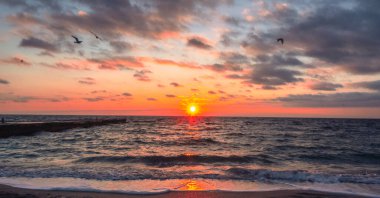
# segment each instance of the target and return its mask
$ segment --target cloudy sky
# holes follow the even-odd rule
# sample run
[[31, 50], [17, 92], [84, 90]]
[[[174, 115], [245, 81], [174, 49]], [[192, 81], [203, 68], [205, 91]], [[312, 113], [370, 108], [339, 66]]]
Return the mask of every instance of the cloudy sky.
[[[271, 1], [237, 0], [156, 0], [111, 0], [79, 0], [75, 1], [41, 0], [0, 0], [0, 113], [82, 114], [163, 115], [184, 115], [184, 102], [197, 101], [201, 108], [201, 115], [234, 116], [342, 117], [380, 117], [380, 11], [380, 0], [348, 1], [312, 0]], [[76, 45], [71, 35], [77, 36], [82, 43]], [[284, 38], [284, 44], [278, 43], [276, 38]]]

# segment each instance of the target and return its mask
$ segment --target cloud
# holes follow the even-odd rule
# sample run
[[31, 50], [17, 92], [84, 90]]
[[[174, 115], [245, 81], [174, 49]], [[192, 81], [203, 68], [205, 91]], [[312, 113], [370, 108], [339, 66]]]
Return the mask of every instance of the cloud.
[[47, 101], [52, 102], [65, 102], [71, 100], [70, 98], [63, 96], [57, 96], [53, 98], [47, 98]]
[[176, 96], [177, 95], [170, 94], [166, 94], [166, 97], [171, 98], [175, 98]]
[[333, 5], [327, 2], [321, 5], [302, 20], [295, 24], [290, 24], [284, 31], [288, 31], [289, 40], [296, 46], [303, 49], [303, 53], [307, 56], [312, 57], [343, 69], [353, 74], [369, 74], [380, 73], [380, 58], [376, 52], [380, 50], [380, 41], [378, 37], [380, 30], [379, 22], [380, 14], [377, 9], [380, 5], [380, 1], [372, 0], [367, 1], [356, 1], [350, 10], [343, 6]]
[[157, 99], [155, 98], [149, 97], [151, 98], [147, 98], [148, 101], [157, 101]]
[[303, 74], [302, 73], [298, 71], [294, 70], [291, 70], [283, 68], [272, 67], [268, 65], [257, 65], [250, 75], [249, 74], [249, 79], [248, 81], [255, 84], [259, 84], [265, 86], [271, 86], [271, 87], [275, 86], [284, 85], [289, 83], [293, 83], [303, 81], [303, 79], [301, 78], [296, 77]]
[[356, 87], [360, 87], [372, 90], [379, 91], [380, 91], [380, 80], [376, 80], [378, 81], [367, 81], [355, 83], [353, 85]]
[[207, 40], [203, 38], [199, 37], [191, 37], [193, 38], [189, 38], [187, 42], [187, 46], [194, 47], [199, 49], [208, 50], [209, 50], [213, 47], [209, 44], [208, 44]]
[[101, 101], [105, 99], [104, 97], [98, 96], [99, 97], [86, 98], [82, 98], [85, 100], [89, 102], [96, 102]]
[[208, 91], [208, 94], [213, 94], [211, 95], [218, 94], [214, 91], [210, 91], [212, 90]]
[[315, 82], [308, 87], [311, 87], [309, 88], [313, 90], [330, 91], [336, 91], [336, 89], [344, 87], [342, 86], [344, 85], [334, 83], [326, 82]]
[[94, 78], [88, 77], [84, 77], [86, 78], [83, 78], [79, 80], [78, 79], [78, 83], [88, 85], [92, 85], [96, 84], [96, 82]]
[[202, 67], [194, 63], [188, 62], [175, 61], [167, 59], [153, 58], [140, 58], [140, 60], [150, 61], [157, 64], [164, 65], [170, 65], [184, 68], [197, 69], [202, 69]]
[[140, 68], [144, 67], [143, 63], [142, 63], [134, 57], [128, 57], [130, 56], [125, 57], [121, 56], [114, 56], [116, 57], [112, 57], [104, 58], [88, 59], [89, 62], [95, 64], [96, 64], [99, 69], [115, 70], [120, 69], [118, 70], [122, 70], [124, 69], [129, 70], [133, 68]]
[[9, 57], [11, 58], [0, 59], [0, 63], [7, 64], [22, 66], [28, 66], [32, 65], [32, 64], [23, 58], [15, 57]]
[[36, 101], [55, 102], [65, 102], [70, 100], [70, 98], [63, 96], [45, 97], [39, 97], [24, 95], [16, 95], [12, 93], [0, 93], [0, 102], [10, 102], [23, 103], [27, 103], [32, 101]]
[[127, 92], [125, 92], [121, 95], [128, 97], [132, 96], [132, 94]]
[[227, 47], [234, 46], [239, 44], [238, 38], [241, 34], [241, 32], [235, 31], [228, 31], [221, 34], [220, 41], [219, 41], [223, 46]]
[[224, 16], [223, 19], [225, 23], [235, 27], [239, 27], [244, 23], [246, 22], [240, 18], [232, 16]]
[[45, 50], [53, 52], [57, 51], [57, 48], [52, 44], [40, 39], [34, 37], [30, 37], [26, 39], [22, 39], [19, 45], [19, 46], [24, 47], [36, 48]]
[[277, 89], [277, 86], [285, 85], [290, 83], [294, 83], [304, 81], [300, 76], [304, 75], [299, 69], [308, 68], [310, 67], [291, 55], [281, 54], [275, 54], [270, 56], [268, 55], [259, 55], [255, 57], [256, 64], [254, 64], [250, 74], [246, 75], [230, 75], [226, 77], [230, 78], [241, 79], [247, 78], [246, 82], [261, 85], [263, 89]]
[[235, 71], [240, 71], [244, 70], [239, 66], [235, 65], [224, 64], [220, 64], [216, 63], [216, 64], [204, 66], [207, 68], [216, 72]]
[[139, 70], [141, 71], [136, 71], [134, 75], [133, 75], [137, 80], [147, 82], [151, 81], [151, 80], [147, 74], [152, 73], [150, 70]]
[[346, 93], [322, 94], [311, 94], [291, 95], [284, 97], [280, 97], [274, 100], [282, 102], [287, 106], [304, 107], [380, 107], [380, 92], [373, 93], [361, 92], [344, 92]]
[[123, 41], [110, 41], [109, 43], [110, 45], [116, 53], [122, 53], [130, 50], [133, 49], [133, 45], [127, 42]]
[[43, 66], [55, 69], [62, 70], [91, 70], [87, 62], [85, 61], [79, 61], [77, 62], [68, 62], [66, 63], [62, 62], [58, 62], [53, 64], [45, 63], [40, 63], [41, 66]]
[[106, 37], [120, 37], [123, 33], [132, 34], [141, 37], [161, 39], [169, 35], [179, 35], [175, 33], [187, 30], [189, 25], [193, 20], [198, 19], [210, 13], [210, 9], [214, 9], [220, 5], [228, 3], [231, 1], [214, 1], [210, 0], [194, 1], [181, 0], [173, 1], [149, 1], [145, 0], [137, 1], [122, 0], [109, 2], [88, 0], [82, 0], [77, 2], [76, 7], [86, 7], [86, 14], [79, 14], [70, 10], [62, 10], [68, 5], [63, 5], [67, 2], [55, 1], [35, 1], [15, 3], [0, 2], [12, 7], [17, 7], [25, 9], [28, 8], [30, 13], [36, 13], [37, 17], [44, 9], [43, 17], [40, 21], [36, 21], [35, 24], [53, 32], [56, 34], [69, 33], [79, 29], [83, 29], [92, 30]]
[[103, 93], [107, 93], [107, 90], [93, 90], [95, 91], [91, 91], [91, 94]]
[[2, 79], [0, 79], [0, 84], [10, 84], [10, 82], [6, 80]]
[[174, 82], [170, 83], [170, 85], [172, 85], [174, 87], [181, 87], [183, 86], [178, 83]]

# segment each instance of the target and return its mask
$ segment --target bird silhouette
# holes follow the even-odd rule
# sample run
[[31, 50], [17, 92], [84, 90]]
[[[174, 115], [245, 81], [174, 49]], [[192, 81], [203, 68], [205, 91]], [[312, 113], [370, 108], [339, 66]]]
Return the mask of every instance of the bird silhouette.
[[90, 31], [96, 38], [97, 39], [102, 40], [98, 35], [91, 31]]
[[75, 42], [73, 43], [79, 44], [83, 42], [84, 41], [81, 41], [76, 37], [72, 35], [72, 36], [75, 40]]
[[278, 37], [277, 42], [280, 42], [283, 46], [284, 43], [284, 39], [283, 38], [279, 38]]

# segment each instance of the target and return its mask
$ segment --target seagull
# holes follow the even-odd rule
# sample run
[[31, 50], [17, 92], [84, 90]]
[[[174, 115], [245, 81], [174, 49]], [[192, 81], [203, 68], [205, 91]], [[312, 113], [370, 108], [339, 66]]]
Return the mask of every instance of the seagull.
[[102, 40], [98, 35], [91, 31], [90, 31], [96, 38], [97, 39]]
[[73, 43], [79, 44], [83, 42], [84, 41], [81, 41], [76, 37], [72, 35], [72, 36], [75, 40], [75, 42]]
[[284, 39], [283, 38], [279, 38], [278, 37], [277, 42], [281, 42], [282, 46], [284, 43]]

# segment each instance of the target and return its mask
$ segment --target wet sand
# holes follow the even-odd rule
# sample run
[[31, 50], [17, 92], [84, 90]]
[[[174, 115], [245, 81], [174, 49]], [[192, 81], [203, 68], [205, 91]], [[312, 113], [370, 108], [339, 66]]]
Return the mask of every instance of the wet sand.
[[86, 192], [64, 191], [40, 190], [35, 190], [18, 188], [12, 187], [5, 185], [0, 185], [0, 198], [178, 198], [176, 197], [185, 198], [364, 198], [364, 196], [350, 195], [345, 194], [329, 193], [313, 191], [301, 190], [282, 190], [276, 191], [254, 192], [231, 192], [209, 191], [191, 191], [171, 192], [158, 194], [148, 195], [141, 195], [121, 194], [117, 193], [95, 192]]

